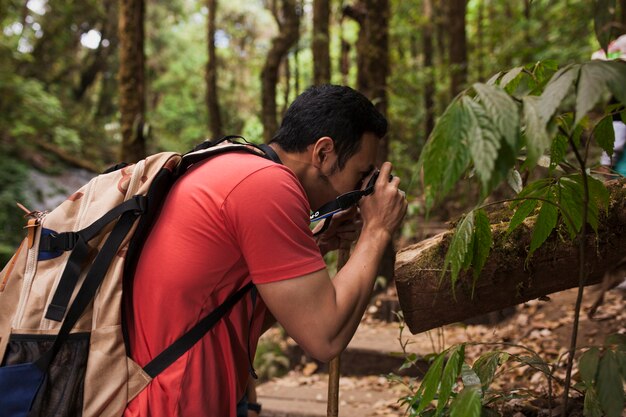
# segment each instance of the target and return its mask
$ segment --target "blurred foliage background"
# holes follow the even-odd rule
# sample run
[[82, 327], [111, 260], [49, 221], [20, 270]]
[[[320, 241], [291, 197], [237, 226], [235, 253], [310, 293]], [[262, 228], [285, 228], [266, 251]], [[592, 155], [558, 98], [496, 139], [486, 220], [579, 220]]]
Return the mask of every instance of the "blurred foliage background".
[[[0, 242], [3, 261], [20, 238], [21, 217], [14, 201], [36, 205], [28, 201], [29, 171], [35, 169], [48, 173], [60, 172], [69, 163], [95, 172], [119, 160], [121, 140], [117, 77], [119, 66], [118, 11], [121, 3], [131, 0], [0, 0]], [[586, 60], [600, 47], [595, 39], [593, 16], [596, 2], [581, 0], [545, 1], [465, 0], [450, 2], [439, 0], [391, 0], [388, 4], [388, 34], [387, 115], [390, 122], [389, 157], [401, 177], [412, 178], [414, 165], [428, 136], [426, 97], [431, 97], [434, 115], [440, 115], [453, 98], [450, 74], [457, 64], [451, 64], [449, 52], [458, 46], [459, 37], [451, 31], [451, 16], [460, 11], [466, 38], [461, 44], [467, 86], [511, 67], [540, 60], [551, 60], [560, 65]], [[145, 80], [146, 118], [150, 133], [146, 142], [147, 153], [165, 150], [185, 151], [210, 135], [206, 100], [207, 30], [208, 2], [188, 0], [145, 0]], [[215, 36], [217, 63], [217, 89], [224, 133], [242, 135], [254, 142], [262, 141], [261, 94], [261, 72], [273, 39], [279, 31], [276, 16], [277, 0], [218, 0]], [[279, 119], [287, 104], [313, 82], [313, 0], [293, 0], [299, 20], [299, 37], [281, 63], [275, 103]], [[346, 7], [378, 3], [331, 0], [329, 39], [331, 82], [357, 87], [359, 22], [346, 16]], [[623, 1], [617, 3], [616, 20], [624, 22]], [[432, 37], [431, 53], [424, 47], [425, 36]], [[405, 181], [405, 187], [416, 187], [418, 183]]]

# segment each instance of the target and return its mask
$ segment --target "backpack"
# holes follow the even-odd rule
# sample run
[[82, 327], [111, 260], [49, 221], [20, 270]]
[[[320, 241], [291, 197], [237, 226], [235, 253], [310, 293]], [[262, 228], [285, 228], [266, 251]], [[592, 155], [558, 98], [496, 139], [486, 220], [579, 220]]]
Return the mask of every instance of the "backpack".
[[0, 409], [3, 416], [120, 416], [127, 405], [151, 380], [192, 346], [254, 286], [250, 283], [239, 290], [143, 368], [129, 358], [123, 319], [123, 293], [131, 290], [133, 273], [144, 242], [173, 183], [193, 165], [224, 152], [247, 152], [281, 162], [270, 147], [233, 142], [234, 135], [212, 142], [204, 142], [187, 154], [168, 152], [152, 155], [132, 165], [121, 164], [92, 179], [51, 212], [32, 212], [28, 214], [27, 235], [0, 275]]

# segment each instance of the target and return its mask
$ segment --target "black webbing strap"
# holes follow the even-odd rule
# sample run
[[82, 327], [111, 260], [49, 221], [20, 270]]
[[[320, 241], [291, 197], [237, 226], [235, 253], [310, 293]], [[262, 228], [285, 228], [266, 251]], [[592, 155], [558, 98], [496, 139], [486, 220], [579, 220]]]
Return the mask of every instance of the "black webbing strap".
[[78, 232], [66, 232], [42, 236], [40, 240], [39, 247], [39, 251], [65, 251], [73, 249], [78, 240], [78, 234], [82, 234], [85, 241], [89, 241], [96, 235], [106, 226], [125, 212], [131, 210], [144, 212], [146, 208], [146, 198], [141, 196], [134, 196], [134, 197], [120, 204], [112, 209], [90, 225]]
[[34, 364], [45, 372], [57, 354], [60, 348], [69, 336], [70, 332], [89, 304], [93, 299], [109, 268], [112, 261], [118, 252], [120, 246], [126, 236], [132, 227], [139, 213], [129, 211], [124, 213], [114, 227], [111, 233], [96, 257], [91, 268], [87, 274], [83, 283], [79, 290], [75, 299], [69, 308], [67, 315], [51, 348], [40, 357]]
[[78, 281], [82, 267], [88, 256], [88, 247], [87, 242], [91, 239], [109, 223], [124, 213], [128, 213], [139, 214], [144, 212], [146, 208], [146, 196], [134, 196], [133, 198], [126, 201], [115, 207], [86, 228], [78, 232], [67, 232], [72, 233], [76, 236], [74, 246], [65, 268], [60, 279], [56, 290], [46, 312], [45, 318], [59, 322], [62, 321], [66, 311], [72, 294]]
[[251, 281], [231, 296], [223, 303], [202, 319], [188, 331], [148, 363], [143, 369], [150, 377], [154, 378], [160, 373], [184, 354], [212, 328], [244, 295], [254, 287]]
[[278, 155], [274, 150], [273, 148], [266, 144], [260, 144], [262, 145], [258, 145], [258, 148], [262, 150], [266, 155], [266, 156], [274, 162], [282, 165], [282, 162]]

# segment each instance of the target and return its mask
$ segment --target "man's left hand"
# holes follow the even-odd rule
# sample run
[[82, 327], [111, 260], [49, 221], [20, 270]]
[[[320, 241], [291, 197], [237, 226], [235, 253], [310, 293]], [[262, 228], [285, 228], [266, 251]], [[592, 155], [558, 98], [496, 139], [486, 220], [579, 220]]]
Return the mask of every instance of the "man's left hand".
[[362, 222], [358, 212], [358, 208], [355, 206], [334, 215], [330, 219], [326, 219], [315, 227], [312, 232], [314, 234], [324, 226], [324, 222], [330, 221], [328, 228], [316, 237], [316, 241], [322, 255], [334, 250], [341, 249], [349, 249], [354, 241], [356, 241], [360, 233]]

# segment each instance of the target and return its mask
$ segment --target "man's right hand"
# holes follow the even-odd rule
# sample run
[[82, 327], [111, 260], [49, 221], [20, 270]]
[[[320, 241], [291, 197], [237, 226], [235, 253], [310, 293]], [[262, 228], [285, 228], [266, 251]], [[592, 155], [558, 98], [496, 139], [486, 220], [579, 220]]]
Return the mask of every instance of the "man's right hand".
[[382, 166], [374, 187], [374, 193], [368, 196], [362, 198], [359, 204], [363, 225], [363, 231], [370, 230], [378, 232], [383, 231], [387, 233], [389, 240], [400, 224], [406, 212], [408, 204], [404, 192], [398, 189], [400, 178], [395, 176], [389, 181], [392, 165], [390, 162], [385, 162]]

